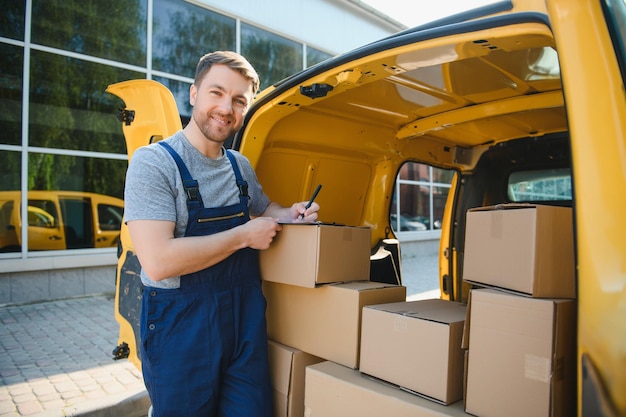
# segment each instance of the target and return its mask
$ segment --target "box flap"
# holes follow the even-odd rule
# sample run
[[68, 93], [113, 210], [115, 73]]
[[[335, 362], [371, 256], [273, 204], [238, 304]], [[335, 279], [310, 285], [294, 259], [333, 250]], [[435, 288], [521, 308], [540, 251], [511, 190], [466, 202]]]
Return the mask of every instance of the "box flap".
[[470, 290], [468, 296], [468, 300], [466, 308], [466, 314], [463, 331], [461, 346], [462, 349], [468, 349], [469, 347], [470, 340], [469, 338], [471, 322], [470, 318], [471, 316], [471, 302], [472, 294], [473, 290]]
[[338, 289], [352, 291], [358, 291], [377, 290], [383, 288], [395, 288], [399, 286], [397, 285], [377, 282], [369, 281], [356, 281], [352, 282], [340, 283], [335, 283], [327, 285]]
[[305, 376], [306, 367], [326, 360], [302, 351], [297, 351], [294, 356], [293, 360], [291, 389], [289, 395], [289, 410], [288, 417], [298, 417], [304, 415]]
[[306, 366], [324, 361], [323, 359], [272, 340], [268, 340], [268, 351], [271, 381], [274, 392], [273, 397], [276, 411], [275, 415], [280, 416], [289, 417], [302, 416], [304, 412], [304, 393], [305, 371]]
[[273, 386], [276, 391], [285, 396], [289, 395], [289, 385], [291, 377], [292, 363], [292, 358], [295, 350], [285, 345], [269, 340], [268, 343], [268, 354], [270, 365], [270, 374]]
[[275, 411], [277, 416], [287, 416], [287, 412], [289, 403], [289, 388], [292, 370], [292, 353], [287, 346], [268, 340], [268, 356], [270, 367], [270, 376], [273, 392], [273, 400]]
[[438, 299], [421, 300], [372, 305], [365, 308], [372, 308], [413, 318], [447, 324], [464, 321], [466, 314], [466, 306], [461, 303]]
[[553, 416], [569, 416], [575, 414], [575, 404], [571, 399], [576, 397], [576, 343], [576, 329], [574, 324], [576, 323], [576, 302], [571, 300], [555, 300], [556, 312], [555, 322], [554, 359], [552, 374], [552, 383], [553, 381], [551, 412]]
[[537, 204], [527, 203], [505, 203], [496, 205], [475, 207], [468, 210], [472, 212], [481, 211], [506, 210], [515, 209], [523, 209], [534, 208], [538, 206]]

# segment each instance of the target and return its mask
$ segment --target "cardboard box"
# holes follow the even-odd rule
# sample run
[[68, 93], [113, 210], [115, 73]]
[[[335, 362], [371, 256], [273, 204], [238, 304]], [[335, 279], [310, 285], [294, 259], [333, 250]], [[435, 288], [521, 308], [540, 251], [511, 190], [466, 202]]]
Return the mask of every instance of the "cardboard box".
[[281, 344], [270, 340], [269, 343], [269, 356], [270, 372], [273, 389], [274, 399], [274, 417], [304, 417], [305, 368], [309, 365], [324, 361], [323, 359], [299, 350]]
[[261, 275], [264, 280], [312, 288], [319, 284], [369, 280], [370, 270], [371, 232], [370, 228], [305, 223], [300, 224], [284, 224], [282, 229], [275, 238], [269, 249], [260, 252], [260, 261]]
[[268, 335], [270, 339], [337, 363], [354, 368], [358, 368], [362, 308], [367, 305], [402, 301], [406, 300], [406, 287], [366, 281], [338, 284], [332, 284], [316, 288], [309, 288], [263, 281], [263, 291], [267, 300], [267, 317]]
[[463, 373], [464, 351], [460, 348], [466, 314], [466, 306], [460, 303], [436, 299], [367, 306], [363, 309], [361, 343], [360, 371], [400, 386], [445, 404], [450, 404], [463, 398]]
[[540, 298], [574, 298], [576, 294], [575, 284], [572, 208], [526, 204], [506, 204], [497, 206], [472, 209], [467, 212], [463, 272], [464, 280], [473, 283], [484, 284], [523, 293]]
[[332, 362], [323, 362], [307, 367], [306, 372], [305, 401], [305, 415], [312, 417], [349, 417], [353, 416], [366, 417], [467, 417], [460, 402], [446, 406], [412, 394], [393, 386]]
[[482, 417], [499, 416], [515, 417], [520, 416], [573, 416], [576, 409], [576, 308], [574, 300], [529, 298], [492, 289], [472, 290], [467, 387], [466, 411]]

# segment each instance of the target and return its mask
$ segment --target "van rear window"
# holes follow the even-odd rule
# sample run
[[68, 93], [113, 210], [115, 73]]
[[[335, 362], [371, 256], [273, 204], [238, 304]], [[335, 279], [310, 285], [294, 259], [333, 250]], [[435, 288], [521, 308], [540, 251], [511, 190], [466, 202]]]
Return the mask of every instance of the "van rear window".
[[567, 168], [555, 169], [524, 171], [515, 172], [510, 174], [508, 182], [508, 196], [510, 200], [514, 202], [531, 201], [549, 201], [572, 200], [572, 191], [571, 170]]

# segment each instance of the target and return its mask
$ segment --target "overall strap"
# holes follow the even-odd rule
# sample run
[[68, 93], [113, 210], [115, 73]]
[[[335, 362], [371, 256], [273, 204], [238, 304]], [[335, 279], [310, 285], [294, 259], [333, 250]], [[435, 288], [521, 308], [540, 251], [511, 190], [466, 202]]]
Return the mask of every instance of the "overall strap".
[[248, 186], [247, 182], [243, 179], [234, 154], [230, 150], [226, 150], [226, 154], [228, 157], [233, 168], [235, 174], [237, 186], [239, 190], [240, 201], [243, 205], [247, 207], [249, 197], [248, 192]]
[[182, 179], [184, 189], [187, 196], [187, 202], [188, 208], [196, 207], [198, 206], [203, 207], [202, 200], [199, 190], [199, 186], [197, 180], [194, 180], [191, 175], [179, 154], [167, 143], [161, 141], [157, 143], [165, 148], [170, 154], [176, 163]]

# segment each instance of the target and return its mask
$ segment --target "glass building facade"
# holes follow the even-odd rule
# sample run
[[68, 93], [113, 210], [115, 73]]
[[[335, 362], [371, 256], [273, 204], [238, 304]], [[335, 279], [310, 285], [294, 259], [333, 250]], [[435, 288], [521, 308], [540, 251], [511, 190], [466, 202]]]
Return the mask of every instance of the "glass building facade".
[[236, 50], [246, 56], [261, 75], [261, 89], [307, 67], [330, 57], [330, 53], [226, 15], [182, 0], [119, 0], [88, 2], [77, 0], [12, 0], [2, 2], [3, 12], [0, 16], [0, 172], [0, 259], [28, 259], [60, 253], [51, 251], [95, 251], [118, 246], [116, 237], [98, 238], [120, 226], [123, 207], [122, 199], [127, 160], [124, 138], [115, 114], [124, 105], [118, 98], [105, 92], [108, 85], [131, 79], [153, 79], [165, 85], [174, 93], [183, 124], [191, 115], [188, 94], [198, 57], [213, 50]]

